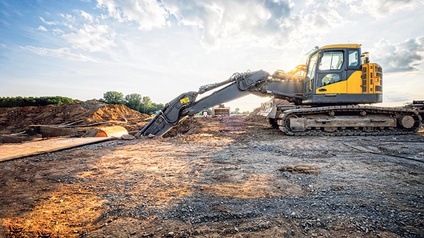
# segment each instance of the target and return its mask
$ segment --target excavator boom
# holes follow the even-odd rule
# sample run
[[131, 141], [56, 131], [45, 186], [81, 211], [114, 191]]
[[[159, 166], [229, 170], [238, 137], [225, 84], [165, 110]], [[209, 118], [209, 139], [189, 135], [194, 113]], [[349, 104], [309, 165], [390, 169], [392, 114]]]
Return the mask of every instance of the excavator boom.
[[[268, 80], [269, 74], [264, 71], [260, 70], [254, 72], [236, 73], [227, 80], [220, 83], [206, 85], [201, 87], [197, 92], [191, 91], [180, 95], [165, 105], [164, 109], [159, 111], [153, 119], [141, 130], [141, 134], [146, 136], [153, 135], [160, 136], [164, 134], [186, 116], [190, 116], [214, 106], [226, 102], [245, 96], [253, 92], [258, 85]], [[220, 87], [224, 87], [198, 100], [196, 100], [197, 96]]]

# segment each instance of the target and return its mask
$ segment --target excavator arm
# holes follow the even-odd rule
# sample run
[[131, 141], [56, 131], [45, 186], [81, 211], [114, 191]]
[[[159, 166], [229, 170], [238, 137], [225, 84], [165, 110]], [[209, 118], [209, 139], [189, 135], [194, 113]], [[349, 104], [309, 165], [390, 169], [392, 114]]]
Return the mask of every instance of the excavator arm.
[[[153, 135], [160, 136], [164, 134], [185, 117], [190, 116], [214, 106], [226, 102], [245, 96], [252, 93], [262, 96], [268, 95], [272, 92], [265, 90], [261, 85], [269, 80], [269, 73], [261, 70], [255, 72], [235, 73], [229, 79], [219, 83], [204, 85], [197, 92], [193, 91], [187, 92], [180, 95], [165, 105], [165, 107], [157, 113], [155, 117], [141, 130], [141, 134], [145, 136]], [[196, 100], [198, 96], [207, 92], [210, 92], [215, 89], [216, 91], [211, 94], [200, 99]]]

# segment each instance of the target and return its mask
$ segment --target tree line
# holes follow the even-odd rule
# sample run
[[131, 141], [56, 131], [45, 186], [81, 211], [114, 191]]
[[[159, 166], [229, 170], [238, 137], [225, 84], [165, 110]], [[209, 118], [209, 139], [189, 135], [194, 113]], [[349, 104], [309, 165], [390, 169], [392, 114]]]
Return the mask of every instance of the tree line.
[[0, 97], [0, 107], [11, 107], [32, 106], [44, 106], [52, 104], [59, 104], [66, 103], [81, 102], [78, 100], [66, 97], [59, 96], [55, 96], [33, 97], [23, 97], [17, 96], [19, 97]]
[[[103, 98], [94, 100], [102, 102], [109, 104], [122, 104], [134, 110], [141, 112], [141, 113], [152, 114], [156, 113], [157, 110], [163, 109], [164, 105], [159, 103], [155, 103], [151, 101], [150, 97], [146, 96], [142, 96], [135, 93], [123, 96], [123, 93], [115, 91], [109, 91], [103, 94]], [[44, 106], [52, 104], [75, 103], [81, 102], [80, 100], [59, 96], [30, 97], [19, 97], [0, 97], [0, 107], [12, 107], [35, 106]]]
[[109, 104], [121, 104], [125, 105], [130, 108], [145, 114], [153, 114], [157, 111], [164, 108], [164, 105], [160, 103], [155, 103], [147, 96], [140, 96], [142, 95], [136, 93], [125, 95], [125, 97], [123, 93], [115, 91], [109, 91], [105, 93], [104, 92], [103, 97], [100, 101], [102, 101]]

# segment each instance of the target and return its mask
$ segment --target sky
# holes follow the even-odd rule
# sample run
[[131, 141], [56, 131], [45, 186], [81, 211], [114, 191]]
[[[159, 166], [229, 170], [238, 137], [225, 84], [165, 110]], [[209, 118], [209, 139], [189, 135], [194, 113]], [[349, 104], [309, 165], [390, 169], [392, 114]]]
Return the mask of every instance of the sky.
[[[153, 102], [165, 104], [183, 92], [197, 91], [200, 86], [227, 80], [233, 73], [260, 70], [272, 73], [276, 70], [290, 71], [295, 65], [306, 63], [306, 54], [316, 46], [343, 43], [362, 43], [362, 52], [370, 51], [370, 60], [381, 65], [383, 69], [383, 106], [398, 106], [416, 99], [424, 99], [424, 0], [329, 0], [325, 1], [267, 0], [39, 0], [0, 0], [0, 97], [61, 96], [82, 100], [101, 99], [106, 91], [117, 91], [126, 95], [135, 93], [150, 97]], [[227, 106], [249, 112], [268, 99], [255, 96], [249, 96], [227, 103]]]

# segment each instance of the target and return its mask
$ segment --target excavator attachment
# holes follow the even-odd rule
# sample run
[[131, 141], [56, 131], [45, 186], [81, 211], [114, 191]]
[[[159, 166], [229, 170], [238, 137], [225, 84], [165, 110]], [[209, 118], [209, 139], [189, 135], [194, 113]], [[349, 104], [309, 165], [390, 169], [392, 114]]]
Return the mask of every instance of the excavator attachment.
[[179, 122], [184, 115], [182, 115], [184, 109], [191, 106], [196, 99], [198, 92], [187, 92], [189, 93], [184, 93], [180, 95], [165, 105], [164, 109], [158, 111], [155, 117], [140, 131], [142, 135], [148, 136], [151, 135], [155, 135], [160, 136], [164, 134]]

